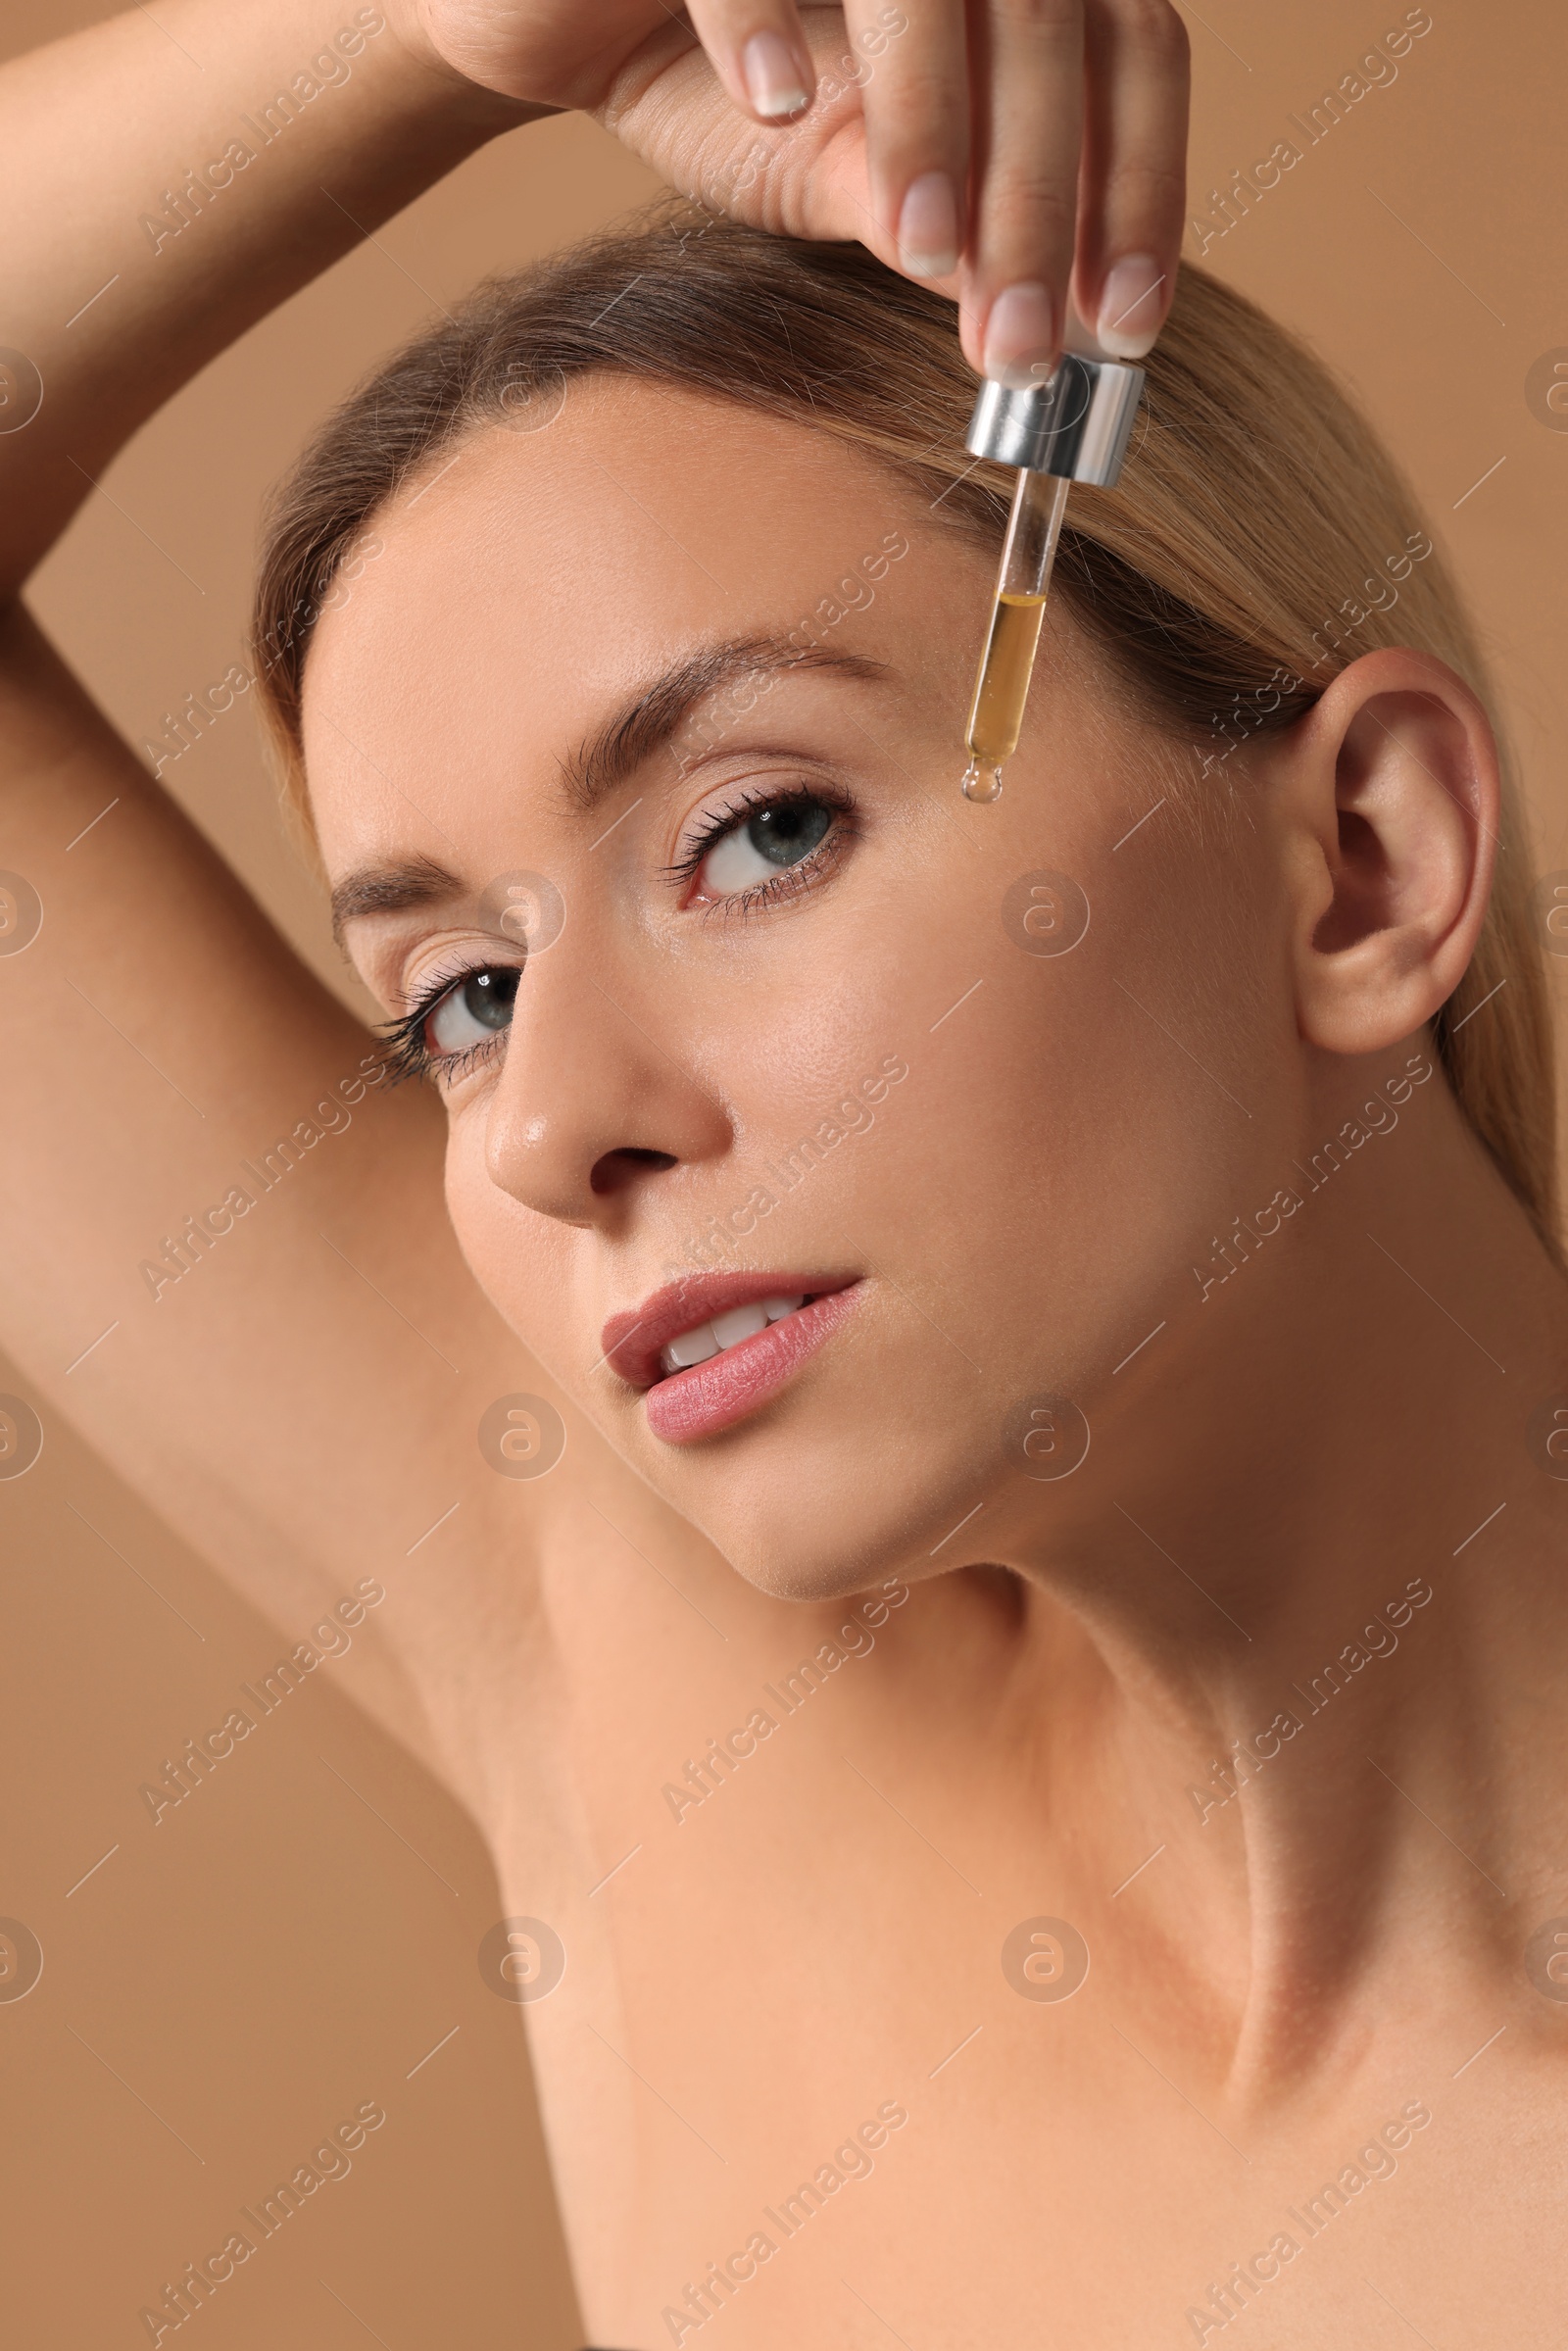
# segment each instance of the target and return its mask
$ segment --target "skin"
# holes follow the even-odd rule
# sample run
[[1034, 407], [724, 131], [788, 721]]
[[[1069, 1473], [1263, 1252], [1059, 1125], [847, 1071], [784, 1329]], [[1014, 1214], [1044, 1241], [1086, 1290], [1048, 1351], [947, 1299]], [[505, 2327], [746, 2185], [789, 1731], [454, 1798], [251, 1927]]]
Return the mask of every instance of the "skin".
[[[894, 268], [938, 281], [956, 299], [964, 352], [978, 370], [1023, 386], [1049, 373], [1070, 328], [1092, 330], [1103, 352], [1128, 360], [1148, 352], [1170, 306], [1182, 232], [1189, 63], [1185, 26], [1165, 0], [1048, 0], [1031, 8], [933, 0], [911, 9], [859, 0], [843, 10], [777, 0], [696, 0], [688, 27], [658, 0], [612, 0], [588, 16], [573, 0], [537, 0], [528, 10], [497, 9], [491, 0], [417, 0], [409, 32], [469, 80], [514, 100], [584, 106], [680, 185], [791, 233], [861, 240]], [[739, 134], [745, 118], [770, 135]]]
[[[11, 609], [0, 642], [9, 865], [36, 880], [50, 920], [9, 960], [5, 1333], [49, 1409], [71, 1410], [117, 1467], [282, 1623], [383, 1574], [388, 1600], [357, 1639], [365, 1700], [470, 1807], [494, 1852], [506, 1915], [544, 1919], [567, 1955], [559, 1986], [525, 2011], [589, 2337], [624, 2346], [698, 2332], [662, 2317], [693, 2280], [769, 2227], [777, 2250], [722, 2308], [730, 2339], [852, 2351], [891, 2327], [912, 2344], [1007, 2342], [1049, 2311], [1063, 2340], [1211, 2340], [1185, 2314], [1282, 2230], [1298, 2243], [1253, 2331], [1275, 2347], [1389, 2340], [1391, 2304], [1436, 2342], [1555, 2339], [1532, 2282], [1560, 2241], [1562, 2004], [1542, 1996], [1531, 1937], [1567, 1907], [1558, 1828], [1563, 1486], [1542, 1474], [1524, 1436], [1535, 1405], [1565, 1386], [1562, 1280], [1432, 1067], [1424, 1028], [1463, 973], [1481, 917], [1495, 819], [1496, 756], [1484, 711], [1443, 665], [1381, 650], [1345, 670], [1291, 734], [1249, 750], [1236, 823], [1186, 813], [1198, 788], [1056, 610], [1000, 803], [957, 795], [957, 737], [991, 569], [903, 486], [807, 432], [645, 388], [575, 384], [546, 433], [479, 435], [377, 520], [383, 549], [322, 621], [307, 666], [306, 736], [329, 879], [439, 855], [459, 887], [447, 901], [345, 923], [346, 944], [390, 1016], [413, 986], [520, 959], [482, 902], [505, 873], [550, 878], [565, 926], [520, 982], [513, 1032], [449, 1087], [373, 1091], [352, 1124], [156, 1304], [133, 1269], [178, 1205], [217, 1199], [368, 1048]], [[908, 1073], [748, 1239], [743, 1260], [789, 1284], [809, 1268], [858, 1277], [853, 1318], [755, 1416], [712, 1439], [671, 1445], [601, 1360], [603, 1320], [666, 1280], [691, 1239], [887, 1054]], [[737, 635], [785, 633], [890, 533], [906, 542], [834, 649], [880, 672], [795, 669], [746, 711], [715, 705], [712, 758], [653, 749], [593, 811], [564, 783], [573, 757], [672, 661]], [[742, 790], [832, 786], [854, 836], [792, 896], [737, 919], [666, 871], [695, 821]], [[387, 209], [421, 136], [428, 156], [487, 136], [491, 100], [459, 126], [411, 54], [397, 111], [358, 121], [355, 164]], [[561, 1414], [566, 1450], [547, 1476], [497, 1478], [473, 1442], [500, 1396], [527, 1393]], [[1093, 909], [1070, 954], [1021, 953], [1002, 908], [1012, 885], [1043, 868], [1071, 875]], [[1042, 1393], [1069, 1396], [1094, 1434], [1069, 1477], [1027, 1479], [1016, 1416]], [[1060, 2003], [998, 1963], [1009, 1935], [1066, 1921], [1090, 1955], [1088, 1978]], [[1379, 1091], [1396, 1123], [1315, 1192], [1293, 1175]], [[1209, 1241], [1297, 1181], [1304, 1197], [1223, 1286]], [[761, 2216], [906, 2116], [789, 2236]], [[760, 1707], [775, 1722], [698, 1805], [680, 1781]], [[1287, 1710], [1302, 1719], [1222, 1802], [1213, 1765]], [[1315, 2231], [1288, 2216], [1353, 2165], [1363, 2210]], [[776, 1694], [799, 1661], [836, 1644], [822, 1687], [790, 1708]], [[123, 1332], [67, 1386], [63, 1367], [115, 1315]], [[64, 849], [118, 792], [97, 851]], [[1325, 1662], [1354, 1650], [1336, 1695], [1310, 1696]]]

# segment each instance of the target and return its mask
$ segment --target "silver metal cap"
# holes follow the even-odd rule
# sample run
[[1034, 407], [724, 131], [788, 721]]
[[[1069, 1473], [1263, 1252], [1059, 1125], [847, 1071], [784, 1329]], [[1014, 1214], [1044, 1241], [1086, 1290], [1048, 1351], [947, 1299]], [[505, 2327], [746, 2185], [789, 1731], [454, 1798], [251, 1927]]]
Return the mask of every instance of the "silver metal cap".
[[1144, 368], [1117, 362], [1093, 360], [1068, 352], [1046, 383], [1015, 390], [990, 380], [983, 382], [966, 436], [966, 447], [975, 457], [1100, 486], [1113, 486], [1120, 472], [1147, 377]]

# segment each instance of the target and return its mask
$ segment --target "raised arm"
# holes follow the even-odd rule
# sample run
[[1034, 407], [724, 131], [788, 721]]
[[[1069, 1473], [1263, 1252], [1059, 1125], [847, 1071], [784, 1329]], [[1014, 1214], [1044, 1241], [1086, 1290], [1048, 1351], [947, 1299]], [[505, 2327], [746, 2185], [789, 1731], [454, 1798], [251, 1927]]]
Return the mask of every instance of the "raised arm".
[[0, 71], [0, 185], [9, 228], [0, 399], [0, 596], [18, 588], [68, 521], [101, 468], [136, 427], [217, 353], [490, 137], [544, 111], [482, 91], [402, 34], [388, 10], [338, 0], [170, 0], [157, 16], [137, 10], [20, 58]]
[[381, 11], [343, 0], [171, 0], [24, 58], [0, 73], [0, 163], [9, 229], [0, 448], [0, 1342], [20, 1366], [24, 1409], [0, 1420], [0, 1453], [68, 1415], [182, 1534], [234, 1576], [297, 1642], [365, 1578], [387, 1590], [356, 1666], [357, 1689], [407, 1733], [419, 1721], [387, 1658], [436, 1645], [406, 1556], [427, 1525], [460, 1502], [439, 1565], [452, 1617], [466, 1550], [497, 1547], [473, 1427], [491, 1397], [539, 1383], [464, 1267], [442, 1210], [443, 1117], [428, 1095], [366, 1087], [372, 1039], [308, 972], [48, 648], [14, 593], [120, 444], [193, 369], [495, 131], [538, 112], [481, 91], [401, 40]]
[[659, 0], [167, 0], [158, 18], [140, 9], [24, 57], [0, 72], [0, 174], [11, 223], [0, 418], [0, 595], [18, 586], [86, 492], [85, 476], [206, 360], [496, 132], [563, 107], [589, 110], [672, 182], [741, 216], [814, 236], [860, 238], [894, 266], [944, 282], [959, 300], [965, 348], [994, 371], [1035, 373], [1057, 348], [1068, 301], [1123, 356], [1149, 348], [1169, 305], [1181, 233], [1187, 93], [1186, 36], [1167, 0], [1068, 0], [1043, 11], [997, 0], [849, 11], [786, 0], [700, 0], [688, 17]]

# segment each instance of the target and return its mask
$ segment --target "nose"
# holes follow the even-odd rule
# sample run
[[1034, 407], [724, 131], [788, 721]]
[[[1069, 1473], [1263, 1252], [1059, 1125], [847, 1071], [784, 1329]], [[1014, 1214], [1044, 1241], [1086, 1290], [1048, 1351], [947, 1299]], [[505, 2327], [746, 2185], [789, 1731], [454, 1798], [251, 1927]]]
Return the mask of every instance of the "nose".
[[566, 1224], [611, 1229], [623, 1225], [653, 1183], [684, 1167], [721, 1158], [734, 1145], [729, 1113], [685, 1054], [669, 1006], [633, 965], [604, 956], [580, 930], [570, 948], [565, 938], [528, 963], [519, 987], [502, 1069], [490, 1101], [485, 1143], [486, 1170], [497, 1187], [531, 1209]]

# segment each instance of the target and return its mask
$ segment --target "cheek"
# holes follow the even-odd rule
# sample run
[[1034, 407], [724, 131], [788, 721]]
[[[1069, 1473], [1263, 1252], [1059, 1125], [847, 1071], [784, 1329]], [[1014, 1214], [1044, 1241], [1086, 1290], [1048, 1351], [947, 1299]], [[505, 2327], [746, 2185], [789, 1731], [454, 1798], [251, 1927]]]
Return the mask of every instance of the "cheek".
[[981, 989], [912, 1054], [897, 1185], [885, 1204], [906, 1223], [906, 1253], [945, 1275], [978, 1312], [977, 1328], [1040, 1333], [1044, 1300], [1058, 1344], [1074, 1323], [1092, 1355], [1094, 1330], [1115, 1315], [1117, 1292], [1146, 1290], [1180, 1250], [1197, 1202], [1209, 1191], [1209, 1112], [1187, 1080], [1187, 1064], [1110, 980], [1113, 959], [1090, 935], [1068, 957], [1041, 962], [998, 955]]
[[1037, 953], [1029, 934], [1014, 939], [987, 894], [950, 930], [963, 945], [902, 967], [888, 1000], [888, 1029], [910, 1073], [878, 1110], [875, 1130], [844, 1145], [843, 1227], [931, 1309], [966, 1351], [1010, 1387], [1093, 1384], [1166, 1307], [1160, 1302], [1231, 1216], [1256, 1207], [1290, 1172], [1276, 1119], [1252, 1073], [1288, 1058], [1271, 1032], [1277, 1010], [1210, 943], [1225, 932], [1205, 918], [1200, 955], [1191, 923], [1125, 890], [1082, 858], [1094, 909], [1087, 929], [1066, 952]]
[[525, 1206], [494, 1180], [488, 1163], [486, 1101], [483, 1097], [450, 1120], [444, 1173], [446, 1210], [466, 1265], [498, 1313], [564, 1387], [579, 1392], [583, 1383], [572, 1375], [598, 1351], [582, 1344], [600, 1326], [572, 1310], [573, 1252], [588, 1237]]

